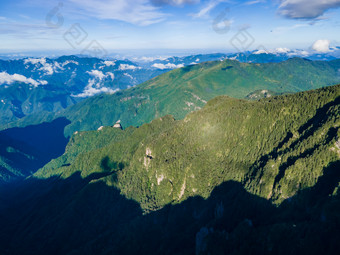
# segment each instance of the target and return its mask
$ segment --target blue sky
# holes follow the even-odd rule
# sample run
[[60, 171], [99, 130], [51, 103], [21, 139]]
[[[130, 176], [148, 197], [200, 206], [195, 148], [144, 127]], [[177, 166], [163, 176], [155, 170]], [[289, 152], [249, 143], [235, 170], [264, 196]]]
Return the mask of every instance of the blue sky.
[[75, 53], [81, 53], [94, 43], [109, 53], [133, 50], [163, 52], [186, 50], [207, 52], [212, 51], [234, 52], [238, 51], [260, 49], [291, 48], [310, 49], [315, 41], [323, 39], [321, 47], [340, 46], [340, 0], [253, 0], [245, 1], [223, 0], [69, 0], [62, 1], [29, 0], [1, 0], [0, 5], [0, 53], [9, 52], [42, 51], [69, 51]]

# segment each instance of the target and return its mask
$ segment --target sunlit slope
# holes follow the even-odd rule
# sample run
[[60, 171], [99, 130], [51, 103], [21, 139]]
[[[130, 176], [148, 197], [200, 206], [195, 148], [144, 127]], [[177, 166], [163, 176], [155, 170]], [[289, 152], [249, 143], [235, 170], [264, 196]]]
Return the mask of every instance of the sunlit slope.
[[138, 202], [145, 211], [158, 209], [169, 203], [177, 203], [191, 196], [199, 195], [207, 198], [214, 188], [224, 182], [232, 180], [242, 183], [249, 192], [278, 203], [294, 195], [300, 190], [313, 186], [328, 165], [338, 161], [340, 156], [339, 132], [340, 116], [340, 85], [317, 90], [253, 101], [242, 100], [221, 96], [209, 101], [203, 109], [189, 114], [182, 120], [176, 121], [170, 116], [162, 117], [140, 127], [124, 130], [108, 127], [97, 131], [81, 132], [72, 136], [65, 154], [60, 158], [51, 162], [35, 174], [36, 177], [45, 178], [56, 175], [66, 178], [77, 172], [81, 172], [82, 177], [100, 173], [108, 176], [101, 179], [110, 186], [115, 186], [127, 197]]

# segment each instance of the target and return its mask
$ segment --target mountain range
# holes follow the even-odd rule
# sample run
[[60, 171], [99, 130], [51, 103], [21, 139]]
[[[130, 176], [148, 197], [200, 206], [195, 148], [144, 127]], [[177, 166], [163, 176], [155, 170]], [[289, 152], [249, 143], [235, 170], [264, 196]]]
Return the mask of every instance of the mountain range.
[[117, 60], [111, 61], [106, 61], [94, 58], [81, 58], [74, 56], [66, 56], [55, 59], [41, 58], [30, 58], [15, 60], [0, 60], [0, 107], [1, 111], [0, 120], [2, 124], [17, 120], [32, 113], [51, 112], [59, 111], [82, 100], [83, 99], [101, 93], [111, 93], [129, 87], [134, 86], [162, 73], [156, 69], [152, 70], [145, 70], [130, 61]]
[[[340, 108], [340, 84], [310, 91], [253, 100], [238, 99], [227, 96], [218, 96], [210, 100], [200, 109], [190, 113], [179, 121], [169, 114], [137, 127], [129, 127], [123, 130], [115, 127], [102, 127], [97, 130], [77, 132], [71, 136], [64, 154], [46, 165], [22, 183], [1, 187], [0, 220], [0, 253], [5, 254], [246, 254], [336, 254], [339, 248], [340, 229], [339, 206]], [[201, 66], [211, 66], [220, 75], [221, 68], [238, 62], [226, 62], [217, 63], [206, 63]], [[174, 78], [179, 71], [187, 78], [188, 73], [180, 69], [172, 72]], [[143, 86], [155, 86], [154, 80]], [[307, 82], [305, 89], [312, 84]], [[315, 62], [308, 62], [312, 67]], [[283, 70], [284, 62], [279, 70]]]
[[190, 112], [200, 109], [210, 100], [219, 95], [226, 95], [240, 99], [249, 97], [256, 91], [270, 91], [277, 94], [298, 92], [336, 84], [340, 82], [340, 60], [326, 61], [312, 61], [298, 58], [294, 58], [278, 63], [266, 63], [262, 64], [252, 63], [242, 63], [235, 60], [213, 61], [184, 67], [163, 74], [137, 86], [111, 94], [103, 94], [91, 97], [58, 113], [39, 114], [31, 115], [9, 125], [2, 126], [2, 130], [15, 126], [22, 127], [47, 122], [60, 118], [65, 118], [72, 122], [65, 129], [65, 137], [71, 136], [75, 131], [95, 130], [102, 126], [110, 126], [120, 120], [124, 127], [141, 125], [168, 114], [172, 114], [177, 119], [182, 119]]
[[[113, 94], [108, 93], [90, 97], [78, 103], [56, 113], [48, 112], [31, 114], [9, 124], [1, 126], [1, 133], [6, 139], [9, 133], [13, 143], [3, 145], [5, 151], [1, 154], [2, 180], [10, 181], [19, 178], [24, 178], [32, 174], [51, 160], [59, 156], [64, 152], [67, 140], [76, 132], [99, 129], [105, 126], [113, 126], [118, 120], [123, 127], [135, 126], [136, 127], [160, 117], [170, 114], [176, 119], [182, 119], [190, 112], [199, 110], [210, 100], [219, 95], [227, 95], [240, 99], [245, 98], [253, 100], [283, 94], [287, 94], [336, 84], [340, 82], [340, 60], [326, 61], [313, 61], [297, 58], [277, 63], [267, 63], [263, 64], [245, 63], [230, 59], [206, 62], [177, 69], [163, 74], [135, 87], [119, 91]], [[34, 143], [41, 135], [46, 146], [42, 147]], [[29, 136], [18, 136], [17, 132], [25, 133], [25, 130], [31, 130]], [[29, 144], [30, 146], [15, 148], [11, 144]], [[19, 160], [22, 155], [26, 155], [27, 161]], [[22, 164], [12, 163], [14, 159]], [[55, 151], [55, 153], [44, 153]], [[62, 123], [58, 125], [52, 123]]]
[[87, 56], [64, 56], [56, 58], [14, 58], [3, 56], [0, 61], [0, 125], [4, 125], [35, 113], [58, 112], [87, 98], [103, 93], [114, 93], [121, 90], [138, 85], [173, 69], [189, 66], [209, 61], [221, 61], [229, 59], [247, 63], [268, 63], [285, 61], [293, 57], [301, 57], [311, 60], [335, 60], [339, 50], [326, 53], [310, 53], [301, 50], [293, 51], [286, 49], [280, 49], [275, 51], [268, 51], [264, 50], [231, 54], [220, 53], [212, 54], [203, 54], [180, 57], [174, 57], [134, 58], [134, 60], [100, 59]]
[[286, 54], [253, 52], [229, 56], [214, 54], [136, 62], [125, 60], [106, 60], [76, 56], [1, 61], [0, 75], [2, 99], [0, 135], [0, 254], [198, 254], [337, 254], [339, 249], [340, 227], [340, 173], [340, 84], [340, 59], [323, 61], [295, 58], [279, 59]]

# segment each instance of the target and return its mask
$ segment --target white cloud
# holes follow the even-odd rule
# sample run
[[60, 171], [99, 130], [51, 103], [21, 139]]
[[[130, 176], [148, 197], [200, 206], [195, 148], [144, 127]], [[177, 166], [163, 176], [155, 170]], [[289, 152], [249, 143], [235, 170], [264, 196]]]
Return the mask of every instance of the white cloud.
[[104, 78], [106, 77], [103, 73], [103, 72], [96, 70], [91, 70], [93, 71], [88, 71], [86, 72], [95, 78], [95, 79], [99, 79], [100, 81]]
[[310, 26], [309, 24], [295, 24], [291, 26], [276, 27], [278, 28], [273, 29], [273, 32], [276, 33], [282, 33], [291, 31], [297, 29]]
[[163, 61], [171, 57], [169, 56], [164, 56], [152, 57], [148, 57], [144, 56], [139, 58], [137, 57], [134, 58], [135, 61], [146, 62], [152, 62], [156, 60], [161, 60]]
[[92, 86], [87, 86], [83, 92], [83, 93], [77, 95], [73, 95], [73, 97], [77, 97], [82, 98], [90, 97], [95, 95], [103, 93], [112, 94], [113, 94], [120, 90], [119, 89], [115, 89], [115, 90], [106, 87], [96, 88]]
[[115, 66], [116, 62], [115, 64], [116, 61], [104, 61], [104, 64], [109, 67], [110, 66]]
[[90, 71], [85, 72], [89, 74], [96, 80], [97, 80], [101, 81], [106, 78], [110, 77], [113, 81], [114, 79], [114, 74], [111, 72], [106, 72], [106, 74], [105, 74], [101, 71], [97, 70], [94, 70]]
[[186, 4], [193, 4], [198, 3], [201, 1], [199, 0], [151, 0], [151, 4], [152, 2], [153, 4], [158, 6], [161, 5], [169, 5], [178, 6]]
[[269, 52], [265, 50], [261, 49], [263, 50], [258, 50], [254, 52], [252, 53], [256, 55], [259, 54], [268, 54]]
[[115, 77], [113, 73], [111, 72], [107, 72], [106, 75], [106, 77], [110, 77], [112, 81], [113, 80], [114, 80]]
[[201, 9], [198, 13], [192, 14], [193, 17], [198, 18], [206, 17], [209, 12], [216, 7], [219, 3], [219, 1], [210, 1], [205, 7]]
[[303, 50], [299, 52], [300, 56], [302, 56], [307, 57], [310, 53], [307, 51]]
[[286, 53], [290, 52], [290, 49], [286, 48], [276, 48], [275, 51], [277, 53]]
[[37, 59], [31, 58], [26, 59], [24, 60], [24, 64], [26, 64], [30, 63], [34, 65], [38, 64], [39, 63], [44, 64], [42, 63], [46, 63], [46, 59], [45, 58]]
[[312, 49], [318, 52], [325, 53], [330, 51], [330, 41], [328, 40], [318, 40], [313, 44]]
[[125, 73], [124, 72], [124, 76], [128, 77], [132, 80], [134, 80], [133, 76], [129, 75], [131, 74]]
[[292, 19], [308, 19], [306, 20], [316, 19], [323, 15], [327, 10], [334, 8], [340, 8], [340, 0], [281, 0], [281, 4], [279, 7], [279, 13], [283, 16]]
[[291, 51], [286, 54], [290, 57], [297, 57], [295, 56], [302, 57], [307, 57], [311, 54], [307, 51], [305, 50], [293, 50], [295, 51]]
[[95, 79], [90, 79], [88, 84], [85, 88], [83, 92], [83, 93], [76, 95], [72, 95], [75, 97], [85, 98], [86, 97], [90, 97], [100, 93], [108, 93], [112, 94], [118, 91], [119, 89], [114, 90], [110, 88], [104, 87], [101, 86], [101, 82], [97, 82], [97, 84]]
[[218, 31], [225, 31], [225, 29], [229, 28], [233, 25], [235, 21], [232, 19], [229, 20], [225, 19], [226, 20], [223, 20], [219, 22], [214, 25], [214, 29]]
[[254, 1], [249, 1], [243, 4], [246, 5], [252, 5], [267, 2], [264, 0], [252, 0]]
[[197, 13], [191, 14], [192, 17], [197, 18], [203, 18], [208, 17], [208, 15], [210, 12], [211, 11], [221, 3], [226, 2], [231, 2], [228, 0], [211, 0]]
[[62, 62], [62, 67], [66, 66], [67, 65], [72, 63], [76, 65], [78, 65], [80, 64], [76, 61], [70, 60], [65, 61], [63, 64]]
[[176, 64], [169, 63], [165, 65], [161, 63], [156, 63], [152, 65], [152, 67], [163, 70], [166, 69], [173, 69], [180, 68], [184, 67], [184, 64], [180, 64], [176, 65]]
[[253, 54], [285, 54], [290, 57], [298, 56], [307, 57], [310, 53], [304, 50], [292, 50], [288, 48], [280, 47], [280, 48], [265, 50], [264, 49], [255, 51], [254, 50]]
[[88, 84], [85, 88], [83, 92], [83, 93], [76, 95], [72, 95], [75, 97], [85, 98], [86, 97], [90, 97], [100, 93], [114, 93], [118, 91], [118, 89], [114, 90], [110, 88], [104, 87], [102, 85], [104, 79], [110, 77], [113, 81], [115, 76], [112, 72], [108, 72], [105, 74], [101, 71], [95, 70], [90, 71], [86, 72], [91, 75], [93, 78], [88, 80]]
[[162, 12], [148, 0], [70, 0], [74, 5], [75, 10], [84, 12], [83, 14], [101, 19], [118, 20], [134, 24], [143, 26], [152, 24], [160, 22], [165, 19], [166, 15]]
[[141, 67], [133, 66], [135, 65], [124, 64], [120, 64], [119, 69], [120, 70], [124, 71], [125, 70], [132, 70], [141, 69]]
[[48, 82], [44, 80], [35, 80], [31, 78], [28, 78], [24, 76], [19, 74], [15, 74], [11, 75], [6, 72], [1, 72], [0, 75], [0, 84], [11, 84], [15, 82], [20, 82], [25, 83], [31, 85], [35, 86], [33, 87], [37, 87], [40, 85], [44, 85], [48, 84]]
[[59, 70], [63, 70], [63, 67], [58, 64], [60, 63], [54, 62], [54, 64], [51, 64], [47, 62], [46, 58], [29, 58], [24, 60], [24, 64], [31, 64], [37, 66], [41, 66], [38, 70], [44, 71], [46, 75], [51, 75], [59, 69]]
[[286, 48], [277, 48], [275, 49], [268, 50], [264, 49], [258, 50], [252, 53], [255, 54], [285, 54], [291, 51], [290, 49]]

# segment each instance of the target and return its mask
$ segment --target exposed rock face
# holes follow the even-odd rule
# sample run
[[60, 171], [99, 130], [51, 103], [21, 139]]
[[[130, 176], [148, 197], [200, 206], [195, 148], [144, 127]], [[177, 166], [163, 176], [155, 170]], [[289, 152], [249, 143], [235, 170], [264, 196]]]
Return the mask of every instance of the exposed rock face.
[[183, 196], [185, 192], [186, 186], [186, 176], [184, 179], [184, 182], [181, 188], [181, 189], [178, 200], [180, 200]]
[[119, 123], [122, 121], [118, 120], [114, 125], [114, 126], [112, 127], [117, 128], [123, 129], [121, 124]]
[[340, 158], [340, 138], [335, 144], [335, 149], [337, 152]]
[[151, 162], [151, 159], [153, 159], [152, 152], [150, 148], [146, 148], [146, 156], [144, 158], [144, 165], [146, 168], [147, 171], [149, 167]]
[[164, 180], [165, 176], [163, 174], [159, 175], [156, 174], [157, 181], [157, 185], [161, 185], [159, 184]]
[[340, 138], [335, 144], [338, 149], [340, 150]]
[[147, 157], [151, 158], [152, 159], [153, 158], [151, 149], [150, 148], [146, 148], [146, 153]]

